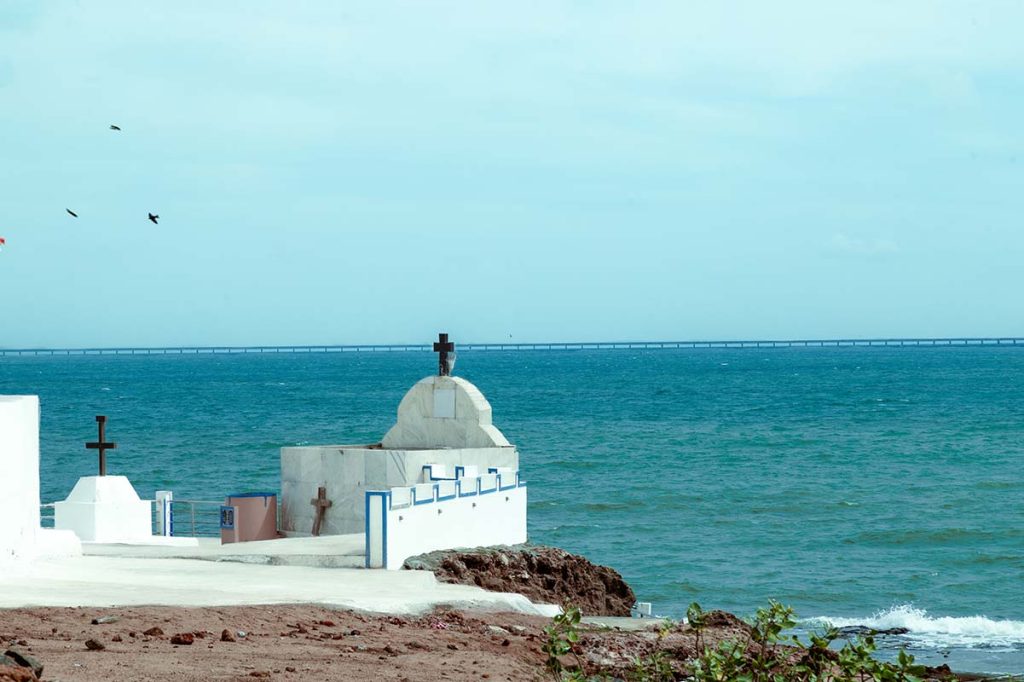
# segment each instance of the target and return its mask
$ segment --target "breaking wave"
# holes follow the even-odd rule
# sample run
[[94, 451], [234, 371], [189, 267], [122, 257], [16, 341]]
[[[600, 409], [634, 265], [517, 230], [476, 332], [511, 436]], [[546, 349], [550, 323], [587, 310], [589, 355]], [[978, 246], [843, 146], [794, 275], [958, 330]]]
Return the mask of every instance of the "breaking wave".
[[973, 648], [1024, 648], [1024, 621], [1006, 620], [994, 620], [981, 616], [959, 617], [932, 617], [923, 609], [904, 604], [877, 613], [868, 618], [842, 618], [818, 617], [805, 620], [803, 624], [821, 628], [827, 623], [839, 628], [860, 626], [878, 630], [904, 628], [909, 631], [901, 637], [927, 647], [941, 648], [948, 647]]

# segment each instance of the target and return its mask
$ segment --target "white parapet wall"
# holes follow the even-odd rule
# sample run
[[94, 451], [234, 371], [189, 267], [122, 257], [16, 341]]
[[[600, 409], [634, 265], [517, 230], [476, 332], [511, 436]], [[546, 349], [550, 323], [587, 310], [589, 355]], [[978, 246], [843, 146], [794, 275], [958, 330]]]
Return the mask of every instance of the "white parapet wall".
[[400, 569], [407, 558], [430, 551], [507, 544], [519, 544], [527, 541], [527, 489], [516, 471], [425, 483], [387, 490], [366, 492], [366, 567], [373, 568]]
[[0, 396], [0, 478], [3, 484], [0, 490], [0, 564], [30, 557], [34, 554], [40, 523], [39, 452], [39, 432], [40, 410], [38, 396]]
[[518, 453], [514, 447], [427, 449], [421, 450], [388, 450], [363, 446], [305, 446], [281, 448], [281, 530], [288, 536], [309, 536], [317, 513], [310, 499], [317, 497], [318, 487], [326, 487], [327, 498], [333, 503], [324, 517], [321, 533], [325, 535], [362, 533], [365, 525], [365, 494], [367, 490], [382, 490], [411, 485], [422, 479], [424, 466], [435, 463], [446, 465], [451, 473], [458, 467], [475, 469], [483, 472], [493, 465], [518, 469]]

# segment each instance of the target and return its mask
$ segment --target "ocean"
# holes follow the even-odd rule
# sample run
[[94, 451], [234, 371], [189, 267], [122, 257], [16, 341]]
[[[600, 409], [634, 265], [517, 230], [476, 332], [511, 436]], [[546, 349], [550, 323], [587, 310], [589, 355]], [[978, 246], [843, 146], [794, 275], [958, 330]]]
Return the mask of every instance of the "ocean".
[[[824, 623], [910, 629], [907, 634], [881, 637], [882, 656], [903, 645], [921, 661], [976, 672], [1024, 672], [1024, 349], [967, 348], [845, 348], [535, 351], [472, 351], [460, 353], [455, 373], [477, 384], [493, 405], [495, 423], [520, 450], [522, 474], [529, 486], [529, 533], [532, 542], [556, 545], [616, 568], [657, 613], [680, 618], [690, 601], [748, 616], [771, 597], [794, 607], [806, 628]], [[42, 402], [42, 497], [46, 502], [64, 498], [78, 477], [96, 472], [96, 456], [83, 445], [96, 437], [94, 414], [108, 415], [108, 437], [120, 443], [108, 456], [108, 471], [129, 476], [142, 497], [170, 488], [177, 498], [216, 500], [234, 492], [279, 488], [279, 448], [286, 445], [377, 442], [393, 422], [399, 400], [413, 383], [436, 369], [436, 356], [420, 352], [255, 355], [0, 357], [0, 393], [38, 393]]]

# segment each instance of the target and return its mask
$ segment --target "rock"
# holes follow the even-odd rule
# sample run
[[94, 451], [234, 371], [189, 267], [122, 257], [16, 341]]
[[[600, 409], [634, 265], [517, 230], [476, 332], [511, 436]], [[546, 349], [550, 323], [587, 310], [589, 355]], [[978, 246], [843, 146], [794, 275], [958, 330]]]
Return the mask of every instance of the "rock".
[[491, 634], [500, 635], [507, 635], [511, 634], [509, 631], [502, 627], [494, 625], [487, 625], [487, 629]]
[[875, 629], [865, 626], [846, 626], [839, 629], [840, 634], [847, 637], [852, 636], [898, 635], [908, 634], [909, 628], [897, 627], [886, 629]]
[[224, 629], [221, 634], [220, 641], [225, 642], [235, 642], [236, 640], [235, 636], [228, 629]]
[[12, 660], [19, 666], [31, 668], [36, 676], [41, 678], [43, 674], [44, 665], [34, 657], [14, 649], [9, 649], [5, 652], [4, 656]]
[[170, 644], [181, 645], [192, 645], [195, 640], [194, 634], [189, 632], [179, 633], [172, 636], [170, 640]]
[[93, 651], [103, 651], [106, 647], [103, 643], [98, 641], [95, 639], [90, 639], [85, 642], [86, 649]]
[[937, 680], [943, 682], [966, 682], [973, 679], [981, 680], [988, 679], [983, 676], [973, 676], [969, 674], [955, 674], [946, 663], [936, 667], [925, 666], [925, 678], [929, 680]]
[[358, 636], [362, 633], [357, 629], [352, 629], [349, 634], [352, 636]]
[[122, 642], [123, 638], [119, 634], [115, 634], [111, 639], [112, 642]]
[[0, 662], [0, 681], [7, 682], [36, 682], [38, 679], [30, 668], [14, 665], [5, 665]]
[[120, 617], [115, 615], [109, 615], [107, 616], [98, 617], [92, 619], [91, 624], [98, 625], [114, 623], [120, 620]]
[[407, 559], [403, 568], [429, 570], [442, 582], [480, 586], [487, 591], [521, 593], [535, 603], [561, 604], [570, 603], [579, 607], [585, 615], [631, 616], [631, 608], [636, 601], [635, 595], [619, 573], [610, 568], [594, 564], [585, 558], [554, 547], [518, 545], [432, 552]]
[[163, 630], [159, 627], [154, 626], [144, 631], [143, 634], [147, 636], [154, 637], [159, 637], [164, 635]]
[[719, 610], [713, 610], [704, 613], [704, 623], [705, 627], [720, 628], [731, 628], [746, 632], [750, 631], [750, 626], [738, 617], [728, 612]]
[[458, 650], [458, 646], [454, 644], [451, 643], [447, 645], [447, 648], [450, 650]]
[[260, 678], [271, 678], [271, 671], [253, 671], [249, 673], [249, 677]]
[[245, 631], [240, 630], [236, 632], [237, 637], [240, 638], [246, 638], [248, 633]]
[[296, 672], [296, 668], [292, 666], [285, 666], [285, 671], [290, 673], [294, 673]]

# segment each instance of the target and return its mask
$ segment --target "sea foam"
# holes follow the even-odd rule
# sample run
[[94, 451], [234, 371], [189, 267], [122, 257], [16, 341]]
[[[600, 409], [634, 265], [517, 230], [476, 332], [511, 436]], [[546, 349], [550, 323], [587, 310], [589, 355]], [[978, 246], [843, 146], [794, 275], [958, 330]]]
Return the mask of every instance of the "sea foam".
[[1024, 646], [1024, 621], [1006, 620], [994, 620], [981, 616], [957, 617], [935, 617], [928, 615], [926, 610], [903, 604], [878, 612], [867, 618], [818, 617], [807, 619], [802, 624], [814, 627], [822, 627], [828, 624], [838, 627], [848, 627], [861, 626], [878, 630], [905, 628], [909, 631], [903, 637], [913, 643], [928, 647], [943, 648], [950, 647], [973, 648], [986, 648], [1003, 647], [1018, 648]]

